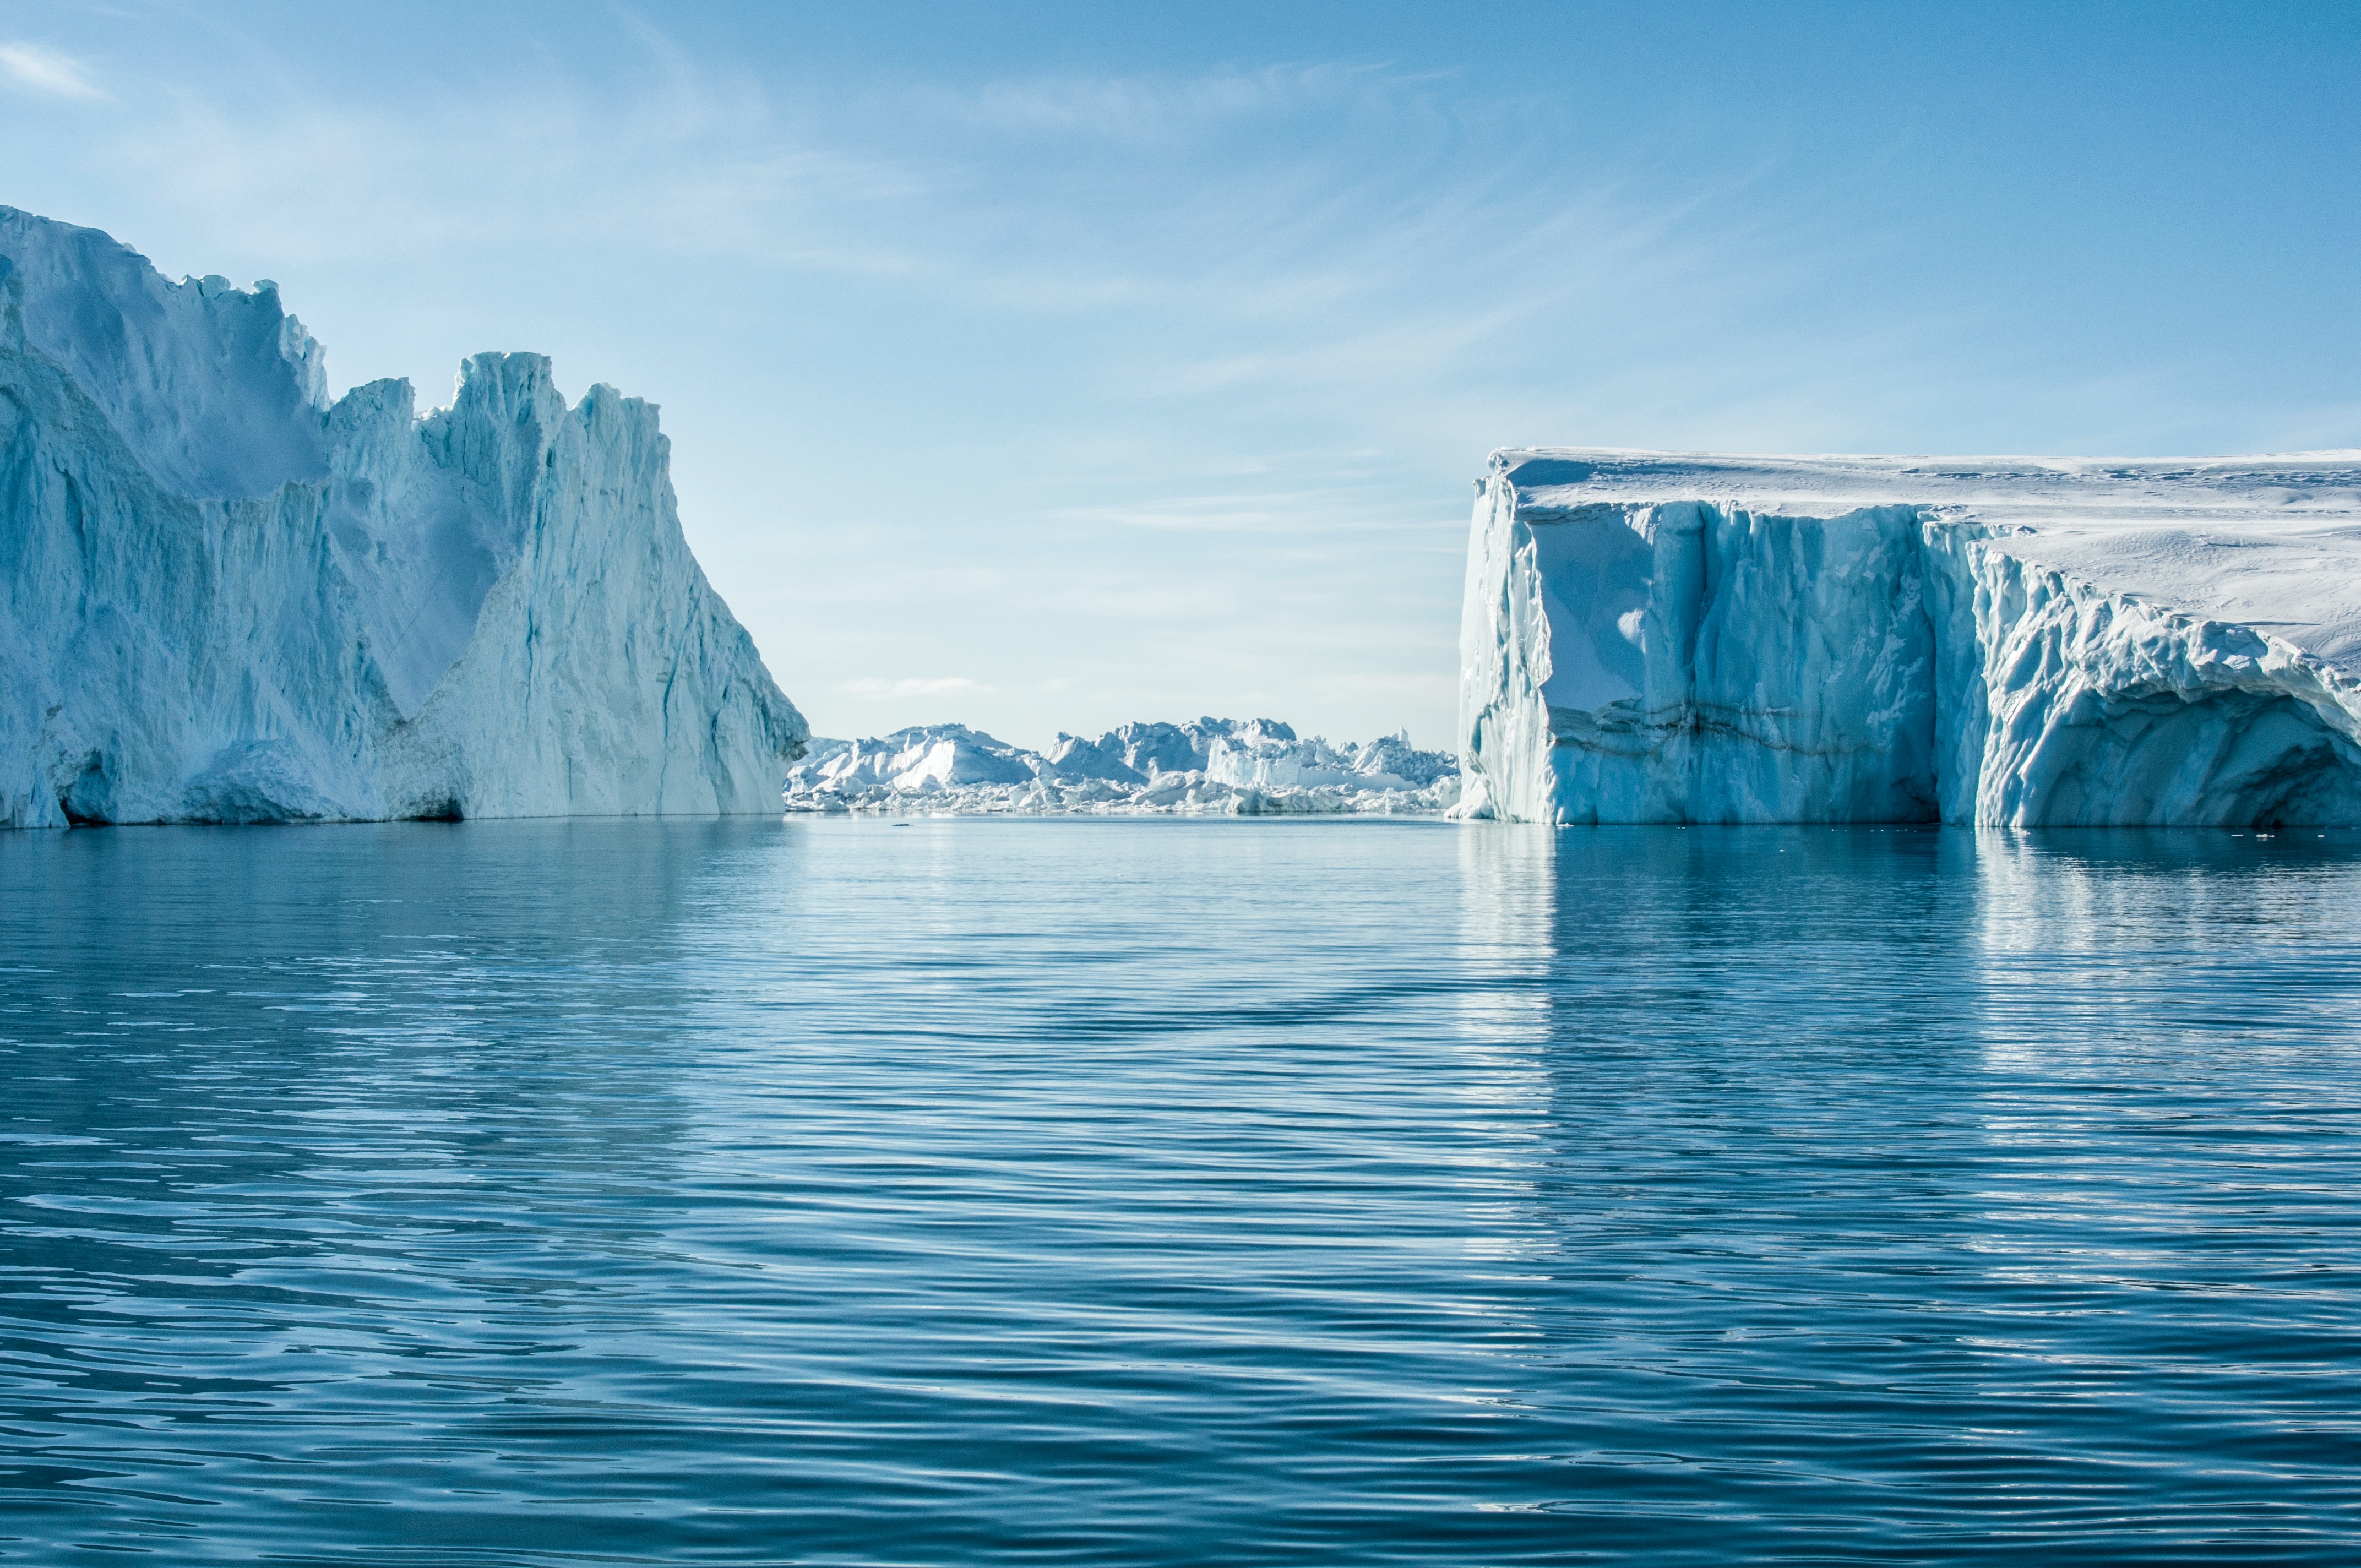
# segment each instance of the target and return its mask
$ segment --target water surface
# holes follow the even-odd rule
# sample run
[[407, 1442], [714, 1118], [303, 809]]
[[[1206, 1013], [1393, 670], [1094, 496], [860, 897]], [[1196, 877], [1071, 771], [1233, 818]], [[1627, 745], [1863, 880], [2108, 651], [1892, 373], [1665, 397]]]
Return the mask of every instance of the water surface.
[[0, 1561], [449, 1564], [2222, 1561], [2350, 1562], [2361, 1555], [2361, 838], [2297, 835], [1454, 828], [1433, 823], [970, 820], [528, 823], [0, 835]]

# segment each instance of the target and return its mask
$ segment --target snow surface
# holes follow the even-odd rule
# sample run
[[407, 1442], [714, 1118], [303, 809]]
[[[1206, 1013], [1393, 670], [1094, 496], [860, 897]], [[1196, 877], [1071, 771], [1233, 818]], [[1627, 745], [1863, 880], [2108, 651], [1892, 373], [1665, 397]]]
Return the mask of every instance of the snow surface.
[[1417, 750], [1402, 735], [1338, 746], [1268, 719], [1230, 720], [1207, 718], [1183, 724], [1132, 723], [1091, 740], [1061, 734], [1046, 752], [1019, 748], [961, 725], [918, 727], [864, 740], [814, 740], [808, 756], [789, 773], [783, 796], [789, 811], [930, 814], [1422, 815], [1443, 812], [1458, 798], [1457, 760], [1446, 753]]
[[1592, 449], [1514, 449], [1497, 452], [1477, 488], [1463, 619], [1461, 726], [1467, 785], [1456, 815], [1561, 822], [1943, 821], [2011, 826], [2361, 823], [2361, 453], [2174, 460], [1715, 456]]
[[218, 278], [167, 283], [144, 258], [100, 233], [0, 209], [0, 825], [767, 811], [807, 732], [682, 538], [654, 408], [600, 385], [569, 409], [539, 355], [480, 355], [465, 363], [452, 407], [418, 417], [407, 381], [375, 381], [328, 405], [321, 350], [266, 283], [238, 291]]

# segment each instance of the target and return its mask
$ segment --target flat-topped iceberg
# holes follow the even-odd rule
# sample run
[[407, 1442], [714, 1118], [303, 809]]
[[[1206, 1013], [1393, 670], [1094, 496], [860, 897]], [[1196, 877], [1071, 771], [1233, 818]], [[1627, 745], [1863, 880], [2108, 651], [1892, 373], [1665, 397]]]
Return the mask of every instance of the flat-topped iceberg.
[[1499, 451], [1477, 488], [1463, 618], [1461, 724], [1466, 785], [1457, 815], [1568, 823], [1938, 821], [2007, 826], [2242, 826], [2361, 823], [2361, 453], [2201, 460], [1754, 458], [1575, 449]]
[[1063, 734], [1044, 752], [1019, 748], [961, 725], [916, 727], [864, 740], [814, 740], [809, 755], [788, 774], [783, 798], [789, 811], [916, 814], [1430, 815], [1446, 810], [1458, 797], [1457, 760], [1447, 753], [1416, 749], [1402, 735], [1342, 745], [1299, 737], [1290, 726], [1268, 719], [1232, 720], [1206, 718], [1182, 724], [1133, 722], [1092, 740]]
[[807, 729], [696, 562], [682, 535], [654, 407], [600, 385], [568, 408], [540, 355], [487, 353], [466, 362], [452, 407], [418, 417], [407, 381], [379, 380], [327, 401], [321, 350], [266, 282], [240, 291], [218, 277], [169, 283], [142, 258], [102, 234], [0, 207], [0, 828], [88, 822], [253, 821], [769, 811]]

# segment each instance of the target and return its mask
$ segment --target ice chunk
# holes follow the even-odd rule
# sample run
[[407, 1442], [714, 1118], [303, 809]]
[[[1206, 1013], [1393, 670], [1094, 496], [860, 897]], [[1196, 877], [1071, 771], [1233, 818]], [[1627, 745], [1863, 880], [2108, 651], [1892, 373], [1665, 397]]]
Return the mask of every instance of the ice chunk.
[[1041, 773], [1039, 760], [1033, 754], [962, 726], [912, 727], [885, 737], [855, 741], [822, 741], [789, 778], [808, 780], [814, 786], [843, 791], [875, 788], [902, 792], [939, 791], [949, 786], [1028, 784]]
[[1046, 753], [1022, 749], [960, 725], [919, 727], [865, 740], [813, 740], [809, 756], [788, 774], [783, 797], [789, 811], [991, 814], [1434, 815], [1458, 798], [1458, 760], [1445, 753], [1419, 751], [1401, 735], [1363, 744], [1333, 745], [1319, 736], [1301, 740], [1290, 727], [1268, 719], [1232, 720], [1205, 718], [1184, 724], [1128, 724], [1092, 740], [1061, 733]]
[[1748, 458], [1574, 449], [1498, 452], [1478, 488], [1462, 631], [1463, 815], [1563, 822], [1947, 821], [1996, 825], [2235, 825], [2361, 820], [2361, 453], [2197, 460]]

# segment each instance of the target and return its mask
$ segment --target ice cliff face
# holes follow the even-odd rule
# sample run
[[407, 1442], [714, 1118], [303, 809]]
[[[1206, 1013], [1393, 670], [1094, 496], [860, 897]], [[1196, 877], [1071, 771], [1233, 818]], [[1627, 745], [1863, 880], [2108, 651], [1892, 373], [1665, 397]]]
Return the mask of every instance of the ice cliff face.
[[1574, 823], [1940, 821], [2009, 826], [2257, 826], [2361, 822], [2361, 453], [2191, 461], [1713, 457], [1571, 449], [1500, 451], [1478, 485], [1462, 633], [1463, 816]]
[[1417, 750], [1401, 736], [1336, 746], [1321, 738], [1299, 739], [1291, 727], [1268, 719], [1232, 720], [1206, 718], [1182, 724], [1135, 722], [1092, 740], [1061, 734], [1047, 751], [1030, 751], [960, 725], [918, 727], [864, 740], [815, 740], [809, 757], [789, 773], [783, 796], [789, 811], [943, 814], [1419, 815], [1440, 813], [1458, 798], [1457, 760], [1446, 753]]
[[453, 406], [418, 419], [407, 382], [376, 381], [327, 404], [321, 351], [266, 283], [240, 291], [216, 277], [174, 284], [106, 236], [0, 207], [0, 825], [769, 811], [807, 729], [697, 565], [681, 533], [654, 409], [599, 386], [569, 410], [541, 356], [481, 355], [465, 364]]

